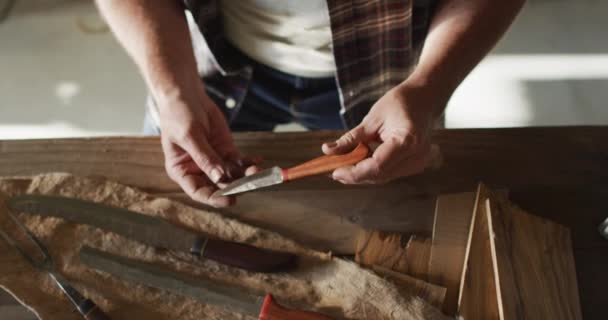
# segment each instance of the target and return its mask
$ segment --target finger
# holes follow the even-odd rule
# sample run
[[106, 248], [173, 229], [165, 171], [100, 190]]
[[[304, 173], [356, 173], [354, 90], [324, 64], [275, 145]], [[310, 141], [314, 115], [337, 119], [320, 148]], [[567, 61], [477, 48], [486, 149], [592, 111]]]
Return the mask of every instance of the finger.
[[334, 179], [347, 184], [376, 183], [383, 181], [386, 176], [386, 168], [390, 167], [392, 162], [398, 161], [399, 154], [400, 150], [399, 145], [391, 141], [387, 141], [379, 146], [369, 158], [363, 160], [355, 165], [336, 169], [332, 175]]
[[241, 156], [237, 161], [238, 164], [243, 167], [247, 167], [256, 165], [260, 165], [263, 161], [263, 158], [259, 156]]
[[253, 166], [257, 166], [261, 161], [261, 157], [244, 157], [237, 155], [226, 161], [227, 174], [230, 181], [240, 178], [246, 175], [246, 171], [249, 167]]
[[200, 169], [208, 176], [213, 183], [218, 183], [223, 179], [226, 171], [223, 167], [222, 162], [216, 153], [204, 137], [188, 137], [181, 145]]
[[326, 154], [330, 155], [333, 154], [341, 154], [346, 153], [354, 149], [359, 142], [364, 142], [371, 139], [366, 133], [365, 129], [361, 124], [353, 129], [347, 132], [334, 142], [330, 142], [322, 144], [322, 151]]
[[249, 176], [259, 172], [261, 169], [260, 167], [253, 165], [255, 166], [249, 166], [245, 171], [245, 176]]
[[205, 175], [186, 174], [176, 177], [172, 177], [190, 198], [198, 202], [210, 205], [216, 207], [226, 207], [234, 203], [234, 197], [224, 197], [212, 196], [217, 189]]

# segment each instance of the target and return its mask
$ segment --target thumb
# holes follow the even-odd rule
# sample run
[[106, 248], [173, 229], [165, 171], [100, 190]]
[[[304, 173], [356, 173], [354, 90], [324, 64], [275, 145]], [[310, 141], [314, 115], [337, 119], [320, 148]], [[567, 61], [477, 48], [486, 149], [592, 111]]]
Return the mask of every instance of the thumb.
[[365, 130], [363, 126], [360, 125], [347, 132], [334, 142], [328, 142], [323, 144], [322, 149], [323, 152], [328, 155], [335, 154], [343, 154], [352, 151], [356, 147], [358, 143], [367, 141], [368, 140], [365, 134]]

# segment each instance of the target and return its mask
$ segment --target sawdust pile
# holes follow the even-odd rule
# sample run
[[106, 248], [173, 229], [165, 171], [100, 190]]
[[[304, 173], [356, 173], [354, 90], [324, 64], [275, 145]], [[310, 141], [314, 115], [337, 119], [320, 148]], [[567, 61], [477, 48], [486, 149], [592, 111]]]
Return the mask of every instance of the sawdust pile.
[[[74, 177], [66, 174], [48, 174], [26, 179], [0, 179], [0, 228], [20, 240], [19, 231], [8, 217], [4, 202], [7, 197], [24, 193], [58, 195], [77, 198], [125, 208], [148, 215], [162, 217], [185, 227], [205, 232], [223, 239], [246, 243], [260, 247], [291, 252], [307, 257], [297, 271], [280, 274], [266, 274], [252, 273], [218, 264], [212, 261], [197, 259], [189, 255], [152, 248], [128, 239], [90, 226], [73, 224], [56, 218], [46, 218], [19, 213], [18, 218], [43, 241], [48, 248], [60, 272], [83, 294], [94, 301], [114, 319], [206, 319], [213, 320], [252, 319], [221, 307], [203, 304], [193, 299], [118, 279], [104, 273], [87, 268], [78, 261], [78, 250], [85, 245], [134, 259], [165, 266], [174, 270], [263, 293], [271, 292], [280, 303], [286, 306], [323, 312], [338, 319], [445, 319], [439, 311], [416, 296], [401, 296], [392, 284], [351, 262], [330, 257], [326, 254], [308, 249], [278, 234], [250, 226], [212, 212], [192, 208], [168, 199], [156, 198], [138, 190], [103, 179]], [[0, 285], [37, 313], [41, 319], [82, 319], [48, 276], [35, 270], [6, 242], [0, 240]]]

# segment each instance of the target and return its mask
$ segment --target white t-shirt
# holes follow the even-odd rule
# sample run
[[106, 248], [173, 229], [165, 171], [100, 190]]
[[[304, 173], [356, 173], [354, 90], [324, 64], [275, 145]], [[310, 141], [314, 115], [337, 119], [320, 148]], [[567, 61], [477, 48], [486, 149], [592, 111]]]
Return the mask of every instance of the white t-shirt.
[[253, 59], [258, 62], [284, 72], [299, 76], [316, 78], [333, 76], [336, 69], [331, 45], [332, 37], [326, 0], [221, 0], [220, 4], [225, 34], [229, 42]]

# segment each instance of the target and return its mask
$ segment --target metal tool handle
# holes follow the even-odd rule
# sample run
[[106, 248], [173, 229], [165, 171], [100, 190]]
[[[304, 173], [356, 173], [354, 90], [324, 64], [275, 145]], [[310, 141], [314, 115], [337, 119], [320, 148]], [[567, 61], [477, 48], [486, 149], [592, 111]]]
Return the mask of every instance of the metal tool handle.
[[88, 320], [110, 320], [110, 317], [101, 310], [92, 300], [88, 299], [86, 299], [78, 308], [79, 312]]
[[84, 318], [88, 320], [109, 320], [110, 318], [91, 300], [86, 298], [77, 290], [69, 284], [67, 282], [61, 275], [55, 272], [49, 272], [52, 278], [77, 309]]
[[293, 310], [287, 309], [277, 304], [274, 300], [270, 294], [267, 294], [264, 301], [263, 306], [260, 312], [259, 316], [259, 320], [332, 320], [334, 319], [322, 314], [313, 312], [298, 310]]
[[328, 155], [319, 157], [294, 167], [283, 170], [282, 174], [284, 182], [306, 177], [330, 172], [341, 167], [358, 163], [367, 157], [370, 151], [367, 145], [360, 143], [354, 150], [349, 153], [340, 155]]

